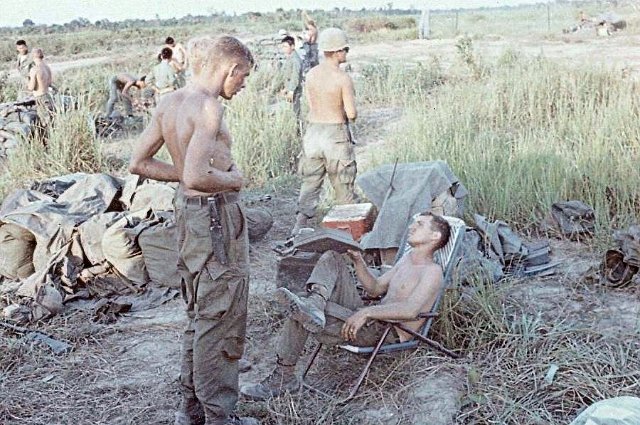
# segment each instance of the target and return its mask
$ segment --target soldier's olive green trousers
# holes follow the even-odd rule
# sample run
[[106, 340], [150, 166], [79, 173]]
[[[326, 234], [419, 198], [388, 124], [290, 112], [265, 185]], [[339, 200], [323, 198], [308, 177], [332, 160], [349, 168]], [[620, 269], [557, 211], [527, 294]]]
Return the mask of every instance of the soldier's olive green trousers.
[[217, 260], [213, 252], [210, 209], [206, 197], [185, 197], [179, 189], [175, 201], [175, 209], [178, 232], [179, 256], [178, 267], [182, 280], [182, 290], [189, 322], [183, 337], [182, 360], [180, 380], [183, 397], [189, 399], [197, 398], [204, 408], [207, 424], [218, 423], [232, 413], [238, 398], [238, 360], [242, 357], [246, 330], [248, 283], [249, 279], [247, 226], [242, 207], [237, 201], [237, 193], [227, 196], [220, 209], [223, 237], [228, 264], [224, 265]]
[[[334, 305], [325, 307], [326, 326], [321, 332], [313, 334], [314, 338], [323, 344], [330, 345], [343, 344], [347, 343], [358, 346], [372, 346], [376, 344], [387, 326], [379, 322], [373, 321], [361, 328], [357, 335], [356, 341], [348, 342], [343, 340], [340, 333], [345, 320], [358, 309], [364, 307], [364, 303], [356, 286], [355, 281], [343, 256], [333, 251], [327, 251], [320, 257], [307, 282], [308, 289], [319, 294]], [[278, 362], [283, 365], [295, 365], [301, 356], [309, 334], [300, 323], [292, 319], [287, 319], [280, 333], [277, 349]], [[388, 342], [394, 342], [398, 339], [396, 331], [389, 333]]]
[[320, 193], [325, 175], [327, 175], [335, 193], [335, 199], [338, 204], [346, 204], [355, 202], [354, 186], [357, 170], [354, 150], [345, 124], [329, 124], [309, 123], [303, 141], [303, 152], [299, 167], [299, 173], [302, 179], [298, 205], [298, 213], [304, 214], [308, 219], [315, 216], [320, 197]]

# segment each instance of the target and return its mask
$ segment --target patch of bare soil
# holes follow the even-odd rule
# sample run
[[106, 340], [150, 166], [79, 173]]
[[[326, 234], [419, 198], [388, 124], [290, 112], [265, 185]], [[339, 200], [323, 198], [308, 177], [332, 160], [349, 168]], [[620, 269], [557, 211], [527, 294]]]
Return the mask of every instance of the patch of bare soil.
[[[610, 37], [580, 37], [572, 35], [550, 39], [527, 37], [510, 38], [506, 37], [486, 37], [473, 41], [474, 50], [480, 58], [495, 59], [509, 49], [529, 57], [543, 56], [552, 60], [572, 66], [616, 66], [628, 68], [629, 74], [636, 77], [640, 76], [640, 57], [637, 47], [640, 43], [640, 36], [632, 35], [618, 34]], [[455, 64], [457, 54], [454, 39], [438, 39], [434, 40], [421, 40], [399, 41], [354, 46], [350, 52], [349, 60], [360, 64], [375, 63], [381, 59], [402, 62], [412, 61], [421, 62], [429, 62], [435, 55], [445, 67]], [[606, 55], [601, 54], [606, 51]]]
[[550, 277], [529, 279], [513, 286], [509, 294], [519, 301], [524, 311], [538, 314], [544, 319], [552, 321], [557, 320], [559, 314], [562, 315], [565, 325], [577, 328], [593, 328], [604, 334], [626, 334], [640, 331], [640, 292], [633, 288], [613, 289], [587, 282], [586, 278], [599, 264], [602, 259], [601, 253], [595, 253], [582, 243], [567, 241], [551, 241], [555, 259], [560, 259], [559, 273]]
[[[76, 59], [72, 60], [48, 63], [55, 75], [71, 69], [82, 68], [105, 63], [110, 60], [110, 56], [99, 56], [101, 57], [96, 57]], [[13, 79], [14, 78], [20, 78], [17, 70], [13, 69], [9, 71], [9, 77]]]
[[374, 160], [376, 152], [384, 148], [387, 141], [390, 136], [397, 128], [403, 113], [402, 108], [398, 107], [378, 107], [369, 106], [361, 108], [357, 122], [354, 131], [354, 136], [357, 142], [356, 151], [359, 169], [366, 169]]
[[[69, 355], [53, 356], [45, 346], [28, 344], [16, 334], [0, 331], [0, 424], [170, 424], [179, 401], [178, 384], [181, 333], [185, 322], [182, 300], [175, 300], [155, 309], [123, 316], [114, 324], [95, 324], [84, 312], [71, 312], [50, 322], [34, 325], [52, 336], [73, 343], [74, 349]], [[322, 351], [308, 377], [309, 383], [331, 396], [314, 393], [308, 390], [263, 402], [239, 401], [239, 413], [260, 417], [267, 424], [439, 424], [466, 423], [459, 415], [463, 400], [469, 400], [469, 371], [476, 362], [472, 355], [456, 362], [424, 347], [412, 352], [382, 356], [376, 361], [357, 398], [347, 405], [338, 404], [367, 360], [330, 347]], [[522, 280], [507, 289], [508, 296], [518, 301], [524, 310], [555, 323], [561, 313], [569, 326], [596, 327], [601, 331], [629, 333], [629, 329], [638, 329], [639, 303], [637, 297], [627, 291], [617, 291], [584, 285], [579, 278], [600, 259], [585, 246], [574, 242], [553, 241], [554, 258], [562, 261], [557, 274], [551, 277]], [[271, 294], [275, 286], [276, 260], [270, 249], [272, 242], [285, 239], [292, 225], [296, 198], [293, 189], [274, 189], [269, 200], [263, 196], [267, 193], [250, 192], [245, 195], [247, 204], [268, 207], [274, 215], [275, 223], [265, 239], [251, 246], [251, 283], [248, 332], [245, 357], [255, 365], [250, 372], [241, 376], [241, 384], [260, 380], [270, 373], [275, 361], [275, 350], [283, 318], [275, 307]]]

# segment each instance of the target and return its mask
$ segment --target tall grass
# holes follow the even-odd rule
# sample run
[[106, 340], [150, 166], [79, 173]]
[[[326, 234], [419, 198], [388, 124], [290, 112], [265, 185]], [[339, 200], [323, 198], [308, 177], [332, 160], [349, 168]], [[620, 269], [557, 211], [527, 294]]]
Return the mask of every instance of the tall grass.
[[[507, 281], [499, 288], [479, 284], [466, 290], [462, 297], [458, 289], [450, 291], [445, 298], [434, 332], [447, 346], [462, 350], [472, 362], [467, 366], [466, 393], [462, 399], [462, 407], [456, 421], [461, 424], [482, 424], [489, 423], [512, 424], [569, 423], [584, 406], [603, 399], [636, 394], [640, 384], [637, 330], [621, 326], [616, 332], [607, 331], [591, 325], [582, 313], [579, 320], [566, 314], [555, 314], [566, 301], [566, 296], [559, 297], [557, 307], [543, 298], [533, 305], [522, 306], [513, 292], [518, 282]], [[557, 366], [557, 373], [548, 376], [551, 366]], [[545, 316], [539, 311], [540, 307], [548, 309]]]
[[[490, 76], [482, 79], [466, 79], [441, 86], [429, 96], [408, 96], [403, 101], [406, 109], [402, 130], [394, 135], [386, 150], [376, 152], [377, 162], [388, 162], [397, 157], [404, 161], [446, 160], [470, 191], [470, 211], [505, 220], [524, 227], [534, 224], [547, 213], [553, 202], [570, 199], [582, 200], [596, 208], [598, 229], [608, 232], [609, 227], [625, 225], [635, 221], [640, 200], [639, 167], [640, 122], [638, 118], [640, 103], [640, 86], [635, 82], [621, 79], [616, 72], [602, 69], [567, 69], [543, 59], [512, 60], [508, 66], [492, 67]], [[409, 73], [396, 68], [395, 73]], [[387, 87], [387, 92], [393, 92], [394, 87]]]
[[90, 120], [90, 111], [81, 101], [78, 108], [56, 114], [53, 126], [49, 129], [47, 142], [38, 137], [23, 142], [8, 158], [5, 165], [6, 170], [0, 178], [0, 195], [4, 196], [9, 192], [35, 180], [76, 172], [108, 172], [107, 165], [103, 156], [100, 144], [95, 135], [95, 131]]
[[361, 71], [361, 78], [357, 80], [357, 93], [359, 102], [375, 105], [388, 104], [396, 105], [406, 103], [407, 99], [414, 97], [420, 98], [425, 97], [437, 86], [443, 83], [444, 79], [438, 59], [434, 57], [430, 63], [419, 63], [401, 67], [385, 61], [380, 61], [375, 64], [365, 66]]
[[256, 71], [248, 78], [246, 88], [237, 97], [227, 104], [226, 118], [234, 140], [233, 155], [240, 168], [251, 182], [256, 185], [262, 185], [270, 179], [295, 172], [295, 160], [301, 149], [301, 139], [296, 133], [296, 122], [291, 105], [282, 101], [282, 97], [277, 95], [282, 79], [278, 77], [278, 70], [266, 64]]

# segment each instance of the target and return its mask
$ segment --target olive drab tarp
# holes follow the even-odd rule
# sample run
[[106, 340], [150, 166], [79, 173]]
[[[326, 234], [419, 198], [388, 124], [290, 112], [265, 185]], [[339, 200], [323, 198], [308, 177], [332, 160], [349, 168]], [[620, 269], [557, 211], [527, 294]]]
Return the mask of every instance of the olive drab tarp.
[[155, 286], [166, 287], [180, 288], [181, 281], [177, 268], [178, 259], [177, 238], [177, 228], [173, 219], [148, 228], [142, 231], [138, 238], [138, 242], [140, 246], [145, 265], [150, 279]]
[[78, 227], [81, 242], [86, 258], [91, 265], [103, 264], [106, 260], [102, 247], [102, 241], [106, 230], [117, 221], [124, 216], [125, 212], [108, 212], [103, 214], [94, 216], [90, 218]]
[[34, 272], [33, 259], [33, 254], [35, 247], [35, 240], [34, 235], [22, 228], [10, 223], [0, 225], [0, 275], [13, 280], [23, 279], [28, 277]]
[[120, 218], [107, 229], [102, 239], [102, 250], [106, 259], [123, 276], [135, 284], [142, 285], [149, 282], [149, 275], [145, 266], [144, 258], [138, 240], [141, 233], [146, 229], [154, 225], [158, 224], [158, 220], [150, 209], [146, 209], [127, 214]]
[[154, 211], [173, 211], [173, 201], [175, 194], [175, 189], [168, 185], [154, 182], [152, 183], [144, 183], [136, 188], [129, 209], [131, 211], [137, 211], [150, 208]]
[[441, 161], [411, 163], [387, 164], [357, 176], [356, 182], [370, 201], [374, 203], [379, 212], [373, 229], [363, 237], [360, 243], [364, 249], [377, 249], [398, 248], [412, 215], [438, 207], [438, 213], [452, 216], [461, 217], [464, 211], [464, 201], [468, 192], [446, 163]]
[[[76, 226], [93, 216], [104, 213], [114, 200], [122, 184], [114, 178], [105, 174], [74, 175], [74, 182], [54, 199], [43, 194], [36, 195], [31, 191], [20, 191], [16, 194], [7, 198], [0, 208], [0, 223], [11, 223], [33, 233], [36, 243], [34, 254], [34, 264], [36, 272], [43, 269], [46, 265], [48, 259], [54, 256], [70, 240]], [[55, 179], [50, 179], [50, 186], [57, 186]], [[68, 183], [69, 179], [61, 178], [58, 182]]]
[[[0, 209], [0, 251], [10, 269], [0, 267], [0, 272], [6, 277], [0, 283], [11, 304], [3, 310], [6, 317], [23, 320], [36, 320], [61, 312], [65, 303], [93, 297], [136, 296], [149, 291], [145, 286], [148, 276], [137, 238], [142, 230], [159, 223], [158, 215], [149, 208], [135, 212], [123, 211], [123, 207], [130, 206], [141, 183], [139, 179], [128, 179], [132, 182], [128, 200], [122, 200], [124, 181], [105, 174], [86, 174], [78, 173], [53, 178], [34, 184], [30, 190], [18, 190], [6, 197]], [[132, 303], [142, 306], [166, 301], [174, 295], [152, 296], [143, 303]], [[162, 189], [154, 185], [148, 185], [139, 200], [152, 199], [148, 189], [155, 187], [159, 193], [169, 193], [173, 188]], [[167, 196], [157, 196], [155, 200], [162, 199], [162, 206], [167, 206]], [[101, 306], [95, 305], [96, 313]], [[7, 259], [15, 260], [11, 265]]]
[[[73, 302], [75, 307], [92, 310], [97, 320], [111, 320], [119, 313], [152, 307], [173, 298], [180, 283], [177, 271], [177, 236], [174, 222], [173, 201], [176, 185], [145, 181], [134, 175], [121, 179], [104, 174], [77, 173], [57, 177], [35, 183], [30, 190], [18, 190], [7, 196], [0, 208], [0, 286], [10, 304], [2, 310], [6, 318], [24, 321], [41, 319], [61, 312], [65, 304]], [[247, 226], [253, 240], [262, 237], [273, 225], [273, 217], [266, 209], [247, 209]]]

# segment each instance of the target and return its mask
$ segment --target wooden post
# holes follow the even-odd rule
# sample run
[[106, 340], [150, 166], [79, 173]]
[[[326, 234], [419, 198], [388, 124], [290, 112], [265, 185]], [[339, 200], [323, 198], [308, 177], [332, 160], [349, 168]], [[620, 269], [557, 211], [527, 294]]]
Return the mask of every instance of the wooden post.
[[418, 34], [418, 39], [428, 39], [430, 36], [430, 10], [426, 8], [422, 10], [420, 19], [419, 23]]

